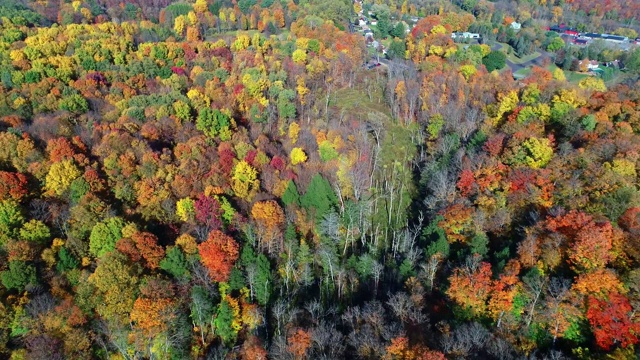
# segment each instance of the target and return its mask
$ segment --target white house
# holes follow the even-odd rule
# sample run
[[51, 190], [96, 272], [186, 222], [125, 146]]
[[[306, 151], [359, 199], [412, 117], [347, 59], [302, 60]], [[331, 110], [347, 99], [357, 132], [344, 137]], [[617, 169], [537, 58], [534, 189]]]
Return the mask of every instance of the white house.
[[598, 61], [594, 60], [581, 60], [579, 61], [579, 65], [584, 65], [582, 64], [586, 61], [587, 71], [592, 71], [599, 68], [599, 64]]
[[464, 32], [462, 33], [453, 33], [451, 34], [451, 38], [455, 39], [457, 38], [461, 38], [478, 39], [481, 37], [480, 34], [476, 33]]
[[510, 25], [513, 30], [519, 30], [521, 29], [521, 25], [520, 23], [513, 21]]

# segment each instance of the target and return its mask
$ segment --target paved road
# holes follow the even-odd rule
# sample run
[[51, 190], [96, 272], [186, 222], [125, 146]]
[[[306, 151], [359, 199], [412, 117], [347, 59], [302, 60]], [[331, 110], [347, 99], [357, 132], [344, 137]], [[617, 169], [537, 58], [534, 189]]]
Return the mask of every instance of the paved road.
[[[506, 63], [511, 69], [513, 74], [520, 70], [531, 67], [535, 65], [543, 67], [542, 66], [546, 58], [550, 59], [552, 54], [542, 50], [539, 50], [541, 55], [536, 58], [520, 64], [511, 61], [507, 59]], [[504, 46], [498, 43], [493, 44], [490, 48], [495, 51], [501, 50]]]

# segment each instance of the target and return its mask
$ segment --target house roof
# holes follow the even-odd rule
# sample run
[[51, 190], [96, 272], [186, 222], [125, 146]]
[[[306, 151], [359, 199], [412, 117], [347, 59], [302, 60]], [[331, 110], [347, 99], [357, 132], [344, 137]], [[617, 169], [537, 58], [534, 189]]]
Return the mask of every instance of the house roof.
[[602, 37], [606, 38], [604, 39], [609, 39], [621, 41], [625, 41], [627, 38], [623, 36], [611, 35], [607, 35]]

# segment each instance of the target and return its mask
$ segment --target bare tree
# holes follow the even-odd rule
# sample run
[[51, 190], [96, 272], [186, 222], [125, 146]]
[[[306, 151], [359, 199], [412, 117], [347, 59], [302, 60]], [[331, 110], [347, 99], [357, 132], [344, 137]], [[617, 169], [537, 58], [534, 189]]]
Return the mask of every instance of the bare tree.
[[425, 263], [421, 264], [422, 271], [421, 272], [421, 277], [427, 280], [429, 286], [429, 290], [433, 291], [434, 285], [435, 277], [438, 270], [441, 262], [442, 262], [442, 255], [438, 253], [431, 256]]
[[281, 331], [284, 320], [284, 316], [286, 311], [286, 307], [285, 300], [281, 299], [276, 302], [272, 308], [272, 314], [274, 318], [275, 316], [276, 322], [276, 334], [281, 334]]
[[399, 318], [403, 323], [420, 324], [427, 321], [427, 316], [423, 314], [420, 308], [406, 292], [398, 292], [390, 297], [387, 304], [391, 309], [395, 316]]
[[523, 279], [524, 286], [529, 302], [527, 306], [526, 325], [528, 328], [535, 317], [536, 311], [536, 307], [538, 306], [546, 286], [545, 280], [542, 276], [536, 275], [538, 276], [528, 276]]
[[345, 349], [344, 340], [344, 336], [336, 329], [335, 324], [322, 321], [315, 327], [311, 331], [311, 336], [313, 344], [313, 358], [320, 358], [337, 359], [343, 357]]
[[568, 279], [560, 278], [552, 278], [547, 288], [547, 292], [548, 296], [546, 305], [548, 313], [550, 319], [550, 323], [553, 328], [553, 344], [555, 345], [561, 322], [561, 317], [559, 314], [562, 304], [568, 296], [569, 290], [572, 282]]

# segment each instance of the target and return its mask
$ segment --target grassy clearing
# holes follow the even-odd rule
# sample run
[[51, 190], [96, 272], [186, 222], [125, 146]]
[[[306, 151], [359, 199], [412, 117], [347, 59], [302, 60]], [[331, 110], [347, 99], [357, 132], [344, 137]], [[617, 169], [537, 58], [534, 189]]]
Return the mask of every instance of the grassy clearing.
[[384, 101], [384, 97], [381, 89], [376, 89], [371, 92], [371, 99], [366, 90], [358, 88], [346, 88], [338, 90], [333, 98], [332, 105], [338, 108], [340, 112], [358, 119], [367, 119], [370, 113], [378, 117], [391, 118], [391, 115]]
[[[204, 38], [205, 41], [214, 42], [221, 38], [232, 36], [230, 37], [236, 37], [241, 34], [244, 34], [250, 37], [252, 37], [255, 33], [259, 33], [259, 31], [254, 29], [249, 30], [233, 30], [217, 32], [210, 33], [205, 35]], [[279, 39], [283, 40], [287, 38], [290, 32], [289, 30], [284, 29], [280, 29], [279, 33], [276, 35]], [[265, 37], [267, 35], [261, 34]]]

